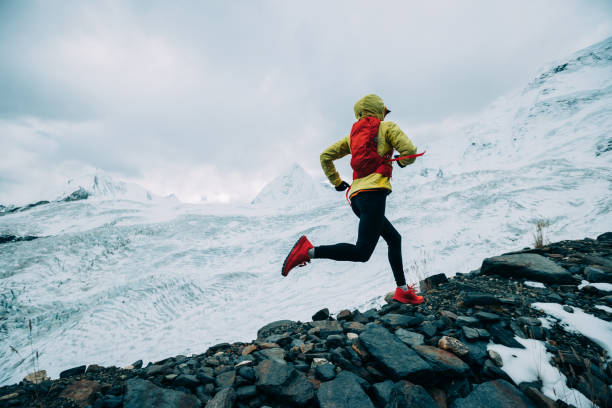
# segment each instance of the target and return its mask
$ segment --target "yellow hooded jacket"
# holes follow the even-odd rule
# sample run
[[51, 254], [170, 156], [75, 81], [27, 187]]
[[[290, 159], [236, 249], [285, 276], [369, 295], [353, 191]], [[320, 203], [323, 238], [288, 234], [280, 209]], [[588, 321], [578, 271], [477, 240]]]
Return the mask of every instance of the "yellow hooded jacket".
[[[355, 116], [358, 120], [365, 117], [374, 116], [381, 120], [377, 135], [378, 143], [377, 150], [379, 155], [383, 156], [395, 150], [402, 156], [416, 154], [417, 149], [396, 123], [384, 120], [386, 108], [381, 98], [373, 94], [365, 96], [355, 103], [354, 108]], [[338, 186], [342, 181], [332, 161], [342, 158], [350, 153], [350, 134], [327, 148], [321, 153], [320, 160], [323, 171], [333, 186]], [[376, 189], [383, 189], [392, 190], [389, 178], [377, 173], [373, 173], [365, 177], [353, 180], [348, 196], [352, 197], [361, 191]], [[401, 167], [411, 164], [417, 159], [411, 158], [398, 161]]]

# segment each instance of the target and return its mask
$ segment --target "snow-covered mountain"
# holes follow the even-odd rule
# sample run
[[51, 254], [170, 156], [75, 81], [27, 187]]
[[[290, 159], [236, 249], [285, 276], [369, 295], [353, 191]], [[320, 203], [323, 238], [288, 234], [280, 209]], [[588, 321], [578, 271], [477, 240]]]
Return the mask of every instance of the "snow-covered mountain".
[[258, 194], [252, 202], [253, 205], [276, 206], [294, 206], [303, 203], [307, 203], [318, 202], [328, 192], [319, 182], [315, 182], [311, 176], [297, 163], [292, 165], [289, 169], [265, 186]]
[[[0, 245], [0, 345], [0, 384], [16, 382], [33, 369], [31, 351], [39, 351], [39, 365], [55, 377], [63, 369], [86, 363], [125, 365], [138, 359], [155, 360], [172, 355], [200, 352], [213, 343], [253, 339], [260, 325], [282, 318], [306, 320], [322, 306], [334, 311], [348, 307], [367, 308], [394, 286], [382, 240], [369, 263], [357, 264], [317, 260], [282, 279], [279, 272], [284, 256], [299, 236], [306, 233], [315, 245], [355, 241], [357, 221], [341, 194], [314, 181], [300, 168], [296, 166], [264, 188], [250, 206], [186, 205], [170, 200], [148, 199], [146, 190], [98, 178], [72, 183], [60, 199], [82, 188], [93, 196], [77, 201], [56, 201], [0, 216], [0, 234], [37, 236], [42, 238]], [[465, 272], [478, 267], [484, 257], [531, 245], [536, 221], [543, 218], [551, 224], [544, 233], [550, 240], [575, 239], [612, 230], [612, 38], [545, 67], [524, 89], [500, 99], [471, 120], [451, 120], [424, 128], [407, 130], [417, 145], [429, 153], [410, 167], [394, 170], [394, 192], [388, 198], [387, 216], [401, 233], [407, 277], [411, 283], [428, 274]]]

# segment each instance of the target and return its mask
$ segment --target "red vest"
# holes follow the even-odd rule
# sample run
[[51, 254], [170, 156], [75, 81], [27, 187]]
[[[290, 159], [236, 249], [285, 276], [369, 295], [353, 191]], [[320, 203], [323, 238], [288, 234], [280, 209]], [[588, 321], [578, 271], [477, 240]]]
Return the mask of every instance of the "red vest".
[[377, 135], [380, 123], [380, 119], [370, 116], [361, 119], [354, 123], [351, 130], [350, 137], [350, 145], [352, 157], [350, 164], [353, 170], [353, 180], [365, 177], [373, 173], [378, 173], [390, 178], [392, 174], [392, 166], [389, 161], [393, 152], [389, 152], [385, 157], [381, 157], [378, 153], [377, 149], [378, 145]]

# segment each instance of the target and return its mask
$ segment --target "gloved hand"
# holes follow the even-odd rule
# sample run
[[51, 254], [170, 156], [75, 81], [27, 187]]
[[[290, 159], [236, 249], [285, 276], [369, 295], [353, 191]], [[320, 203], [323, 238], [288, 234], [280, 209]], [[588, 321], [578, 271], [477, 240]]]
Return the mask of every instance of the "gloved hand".
[[343, 191], [350, 187], [350, 185], [344, 181], [343, 181], [337, 186], [335, 186], [336, 191]]
[[[407, 166], [405, 165], [401, 165], [399, 161], [396, 162], [400, 168], [403, 168]], [[395, 157], [393, 158], [398, 158], [402, 156], [398, 154], [397, 154], [393, 156]]]

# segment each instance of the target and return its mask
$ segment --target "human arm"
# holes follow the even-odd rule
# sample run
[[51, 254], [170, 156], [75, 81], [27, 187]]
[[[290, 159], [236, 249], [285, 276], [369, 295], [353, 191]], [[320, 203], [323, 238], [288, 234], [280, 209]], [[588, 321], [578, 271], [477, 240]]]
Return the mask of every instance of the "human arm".
[[330, 183], [335, 187], [341, 186], [342, 180], [335, 167], [333, 161], [341, 158], [351, 153], [347, 135], [346, 137], [333, 144], [323, 151], [320, 156], [320, 161], [323, 170]]
[[[399, 127], [398, 125], [392, 122], [388, 122], [388, 128], [386, 134], [389, 142], [393, 148], [399, 152], [399, 157], [416, 154], [417, 149], [412, 142]], [[417, 158], [410, 158], [397, 161], [397, 162], [400, 167], [404, 167], [413, 163]]]

